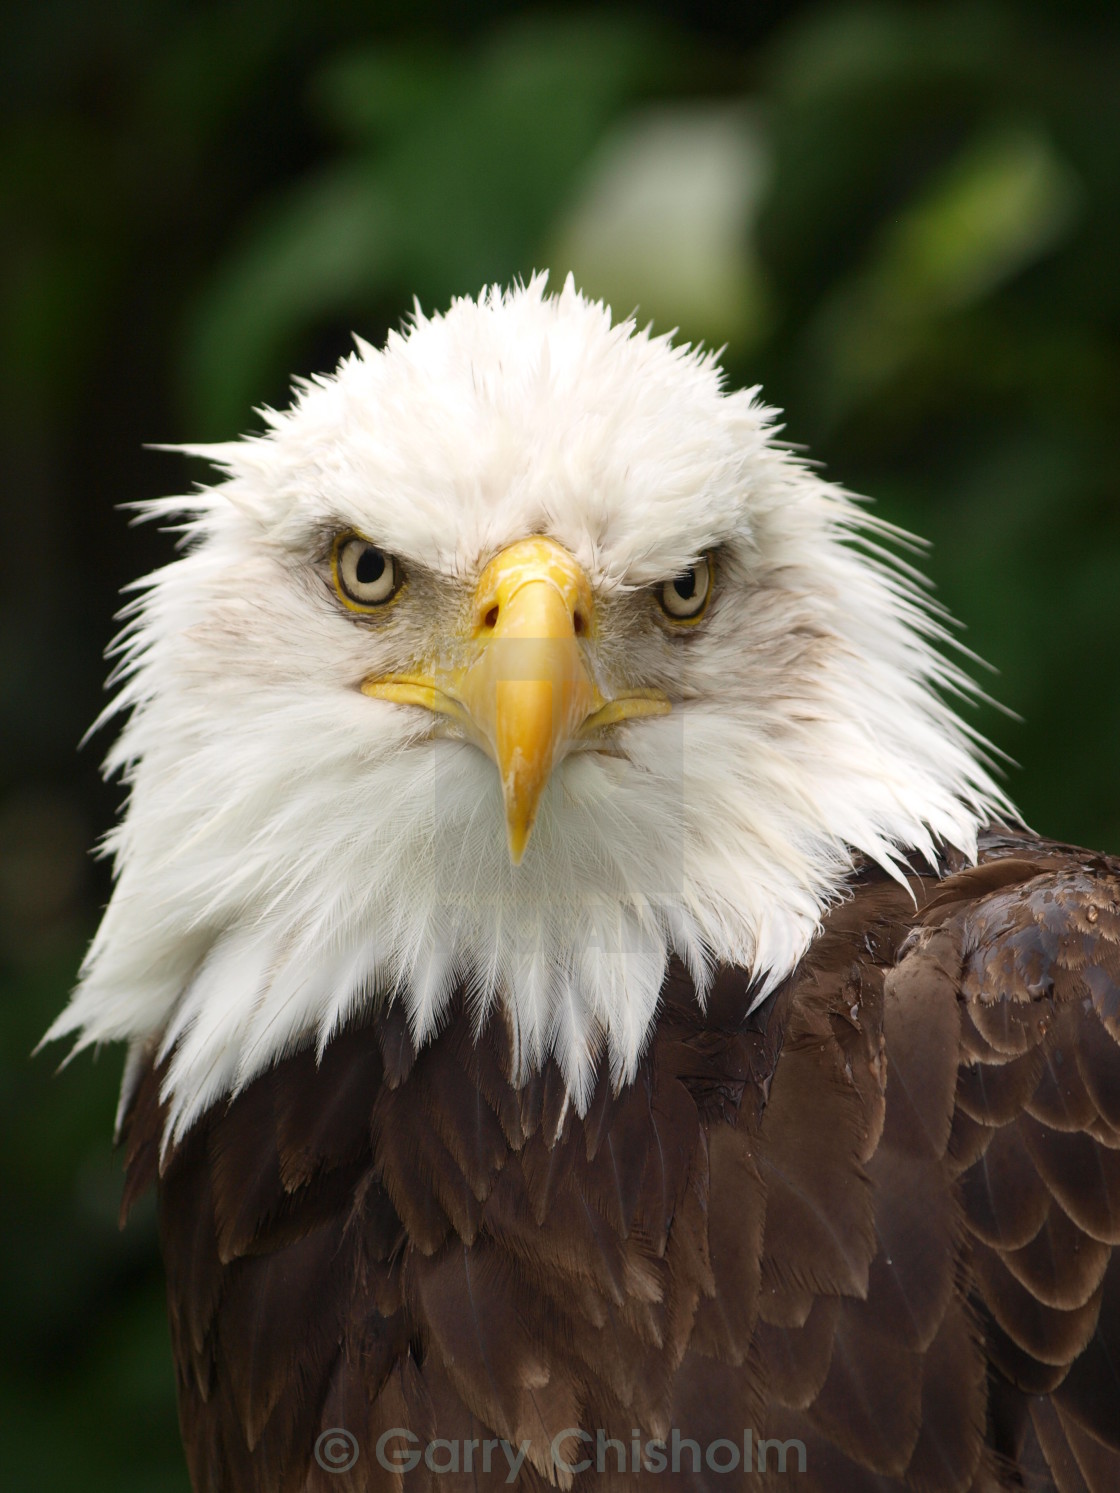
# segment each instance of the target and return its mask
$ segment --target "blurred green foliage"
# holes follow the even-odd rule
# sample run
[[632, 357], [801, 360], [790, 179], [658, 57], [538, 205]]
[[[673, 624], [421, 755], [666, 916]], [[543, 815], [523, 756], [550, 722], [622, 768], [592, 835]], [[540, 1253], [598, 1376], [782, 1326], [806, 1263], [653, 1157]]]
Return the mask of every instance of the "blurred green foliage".
[[108, 882], [83, 850], [112, 820], [118, 797], [74, 746], [101, 703], [102, 658], [120, 585], [168, 556], [164, 535], [128, 531], [114, 504], [175, 489], [202, 475], [183, 460], [143, 453], [142, 442], [219, 439], [253, 425], [252, 407], [285, 400], [290, 375], [330, 366], [357, 332], [376, 342], [418, 296], [425, 308], [544, 266], [682, 336], [727, 344], [726, 368], [788, 411], [787, 433], [896, 522], [934, 541], [926, 566], [975, 651], [999, 669], [988, 687], [1023, 723], [981, 710], [975, 723], [1022, 765], [1009, 781], [1029, 823], [1059, 837], [1120, 851], [1120, 361], [1120, 34], [1114, 8], [1050, 0], [967, 0], [957, 3], [588, 6], [585, 10], [429, 1], [410, 7], [280, 0], [201, 5], [170, 0], [28, 1], [8, 20], [3, 57], [0, 421], [4, 431], [0, 741], [0, 1077], [4, 1432], [0, 1481], [8, 1489], [185, 1490], [151, 1207], [117, 1235], [118, 1164], [108, 1144], [119, 1055], [50, 1075], [55, 1055], [27, 1056], [67, 991]]

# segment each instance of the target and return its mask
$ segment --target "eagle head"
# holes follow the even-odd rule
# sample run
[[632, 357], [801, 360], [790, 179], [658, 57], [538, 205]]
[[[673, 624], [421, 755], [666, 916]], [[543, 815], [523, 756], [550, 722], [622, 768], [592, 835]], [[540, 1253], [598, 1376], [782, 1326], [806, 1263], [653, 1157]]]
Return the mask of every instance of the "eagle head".
[[181, 554], [139, 585], [116, 648], [122, 730], [106, 764], [128, 784], [128, 809], [110, 839], [116, 887], [71, 1003], [48, 1035], [76, 1034], [79, 1046], [119, 1038], [166, 1056], [170, 1138], [285, 1053], [329, 1038], [373, 1003], [401, 1002], [418, 1046], [437, 1030], [453, 991], [463, 992], [480, 1025], [496, 1003], [506, 1014], [518, 1074], [554, 1055], [578, 1107], [604, 1057], [617, 1083], [633, 1075], [672, 955], [689, 968], [700, 1000], [713, 964], [740, 966], [756, 1001], [793, 969], [860, 857], [896, 871], [904, 851], [934, 859], [941, 844], [974, 854], [978, 824], [1007, 806], [970, 734], [943, 698], [971, 686], [942, 650], [947, 635], [913, 577], [880, 547], [890, 532], [779, 442], [756, 390], [726, 392], [715, 358], [612, 318], [568, 283], [551, 298], [540, 276], [526, 286], [456, 301], [444, 316], [415, 318], [380, 351], [360, 343], [333, 374], [300, 384], [289, 410], [267, 413], [265, 433], [195, 451], [221, 470], [215, 486], [145, 506], [150, 516], [180, 516]]

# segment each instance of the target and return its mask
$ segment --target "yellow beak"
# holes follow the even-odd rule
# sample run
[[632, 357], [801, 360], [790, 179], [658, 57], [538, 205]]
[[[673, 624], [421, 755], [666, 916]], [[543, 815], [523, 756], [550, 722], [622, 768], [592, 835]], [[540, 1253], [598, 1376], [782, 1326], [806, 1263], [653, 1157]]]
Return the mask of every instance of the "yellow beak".
[[605, 701], [587, 670], [583, 652], [597, 632], [594, 602], [585, 573], [568, 551], [551, 540], [533, 537], [510, 546], [490, 561], [479, 580], [472, 605], [464, 666], [368, 679], [361, 686], [367, 696], [421, 706], [454, 718], [495, 761], [501, 779], [510, 859], [518, 865], [526, 850], [542, 794], [554, 768], [576, 740], [601, 727], [635, 716], [668, 713], [669, 703], [660, 691], [635, 691]]

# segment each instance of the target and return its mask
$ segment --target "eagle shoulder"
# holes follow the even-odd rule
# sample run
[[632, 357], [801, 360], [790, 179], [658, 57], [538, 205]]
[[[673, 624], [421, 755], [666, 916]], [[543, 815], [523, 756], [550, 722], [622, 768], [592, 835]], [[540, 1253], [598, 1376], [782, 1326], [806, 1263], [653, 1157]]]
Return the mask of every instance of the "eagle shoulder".
[[970, 1293], [983, 1328], [989, 1365], [989, 1421], [1005, 1452], [1025, 1469], [1048, 1469], [1057, 1486], [1120, 1487], [1120, 1251], [1120, 1010], [1120, 864], [1107, 858], [1045, 843], [996, 857], [945, 883], [924, 911], [922, 940], [948, 936], [959, 961], [960, 1063], [950, 1147], [965, 1224]]

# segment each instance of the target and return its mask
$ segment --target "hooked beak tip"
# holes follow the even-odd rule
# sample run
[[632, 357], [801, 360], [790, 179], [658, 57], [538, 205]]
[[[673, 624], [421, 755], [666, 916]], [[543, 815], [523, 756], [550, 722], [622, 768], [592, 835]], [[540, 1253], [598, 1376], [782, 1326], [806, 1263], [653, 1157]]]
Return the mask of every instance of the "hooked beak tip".
[[531, 832], [531, 828], [516, 827], [511, 824], [507, 826], [509, 855], [511, 863], [514, 867], [519, 867], [523, 860]]

